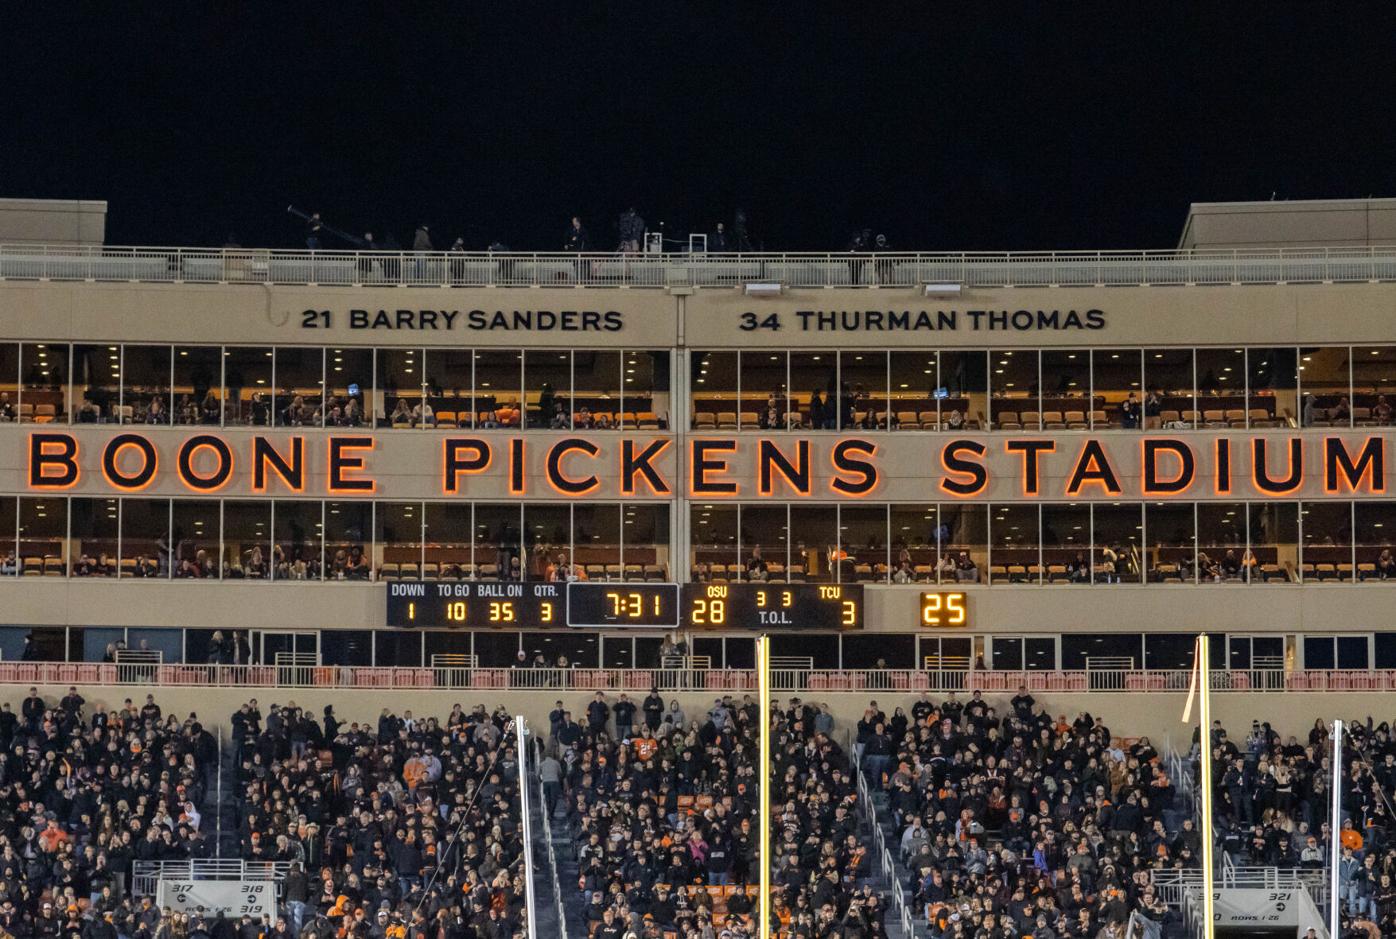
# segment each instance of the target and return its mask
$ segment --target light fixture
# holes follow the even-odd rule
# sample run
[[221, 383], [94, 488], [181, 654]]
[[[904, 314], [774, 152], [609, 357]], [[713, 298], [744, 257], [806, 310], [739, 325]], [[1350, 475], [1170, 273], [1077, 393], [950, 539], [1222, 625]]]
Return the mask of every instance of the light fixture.
[[745, 295], [755, 297], [774, 297], [779, 296], [782, 292], [782, 285], [778, 282], [754, 282], [745, 284], [744, 291]]
[[923, 285], [923, 294], [926, 296], [958, 296], [962, 293], [963, 285], [959, 283], [944, 282], [942, 283], [928, 283]]

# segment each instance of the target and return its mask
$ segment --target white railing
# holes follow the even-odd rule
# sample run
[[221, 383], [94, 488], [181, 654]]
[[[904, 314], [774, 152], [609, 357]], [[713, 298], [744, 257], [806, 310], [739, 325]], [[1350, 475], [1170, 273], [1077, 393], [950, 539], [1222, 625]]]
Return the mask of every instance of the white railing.
[[[0, 685], [109, 685], [134, 684], [173, 687], [253, 687], [525, 691], [529, 690], [645, 693], [656, 687], [664, 691], [755, 692], [757, 684], [754, 670], [726, 669], [471, 668], [407, 667], [162, 664], [122, 666], [110, 663], [0, 662]], [[987, 694], [1013, 694], [1021, 686], [1033, 693], [1185, 693], [1189, 688], [1190, 670], [925, 671], [913, 669], [781, 669], [772, 672], [772, 689], [780, 693], [898, 693], [983, 691]], [[1396, 692], [1396, 670], [1213, 670], [1212, 689], [1216, 693], [1299, 692]]]
[[205, 859], [197, 860], [132, 861], [132, 889], [135, 896], [154, 895], [159, 879], [194, 880], [259, 880], [282, 881], [289, 870], [291, 862], [270, 862], [233, 859]]
[[[1326, 908], [1328, 896], [1327, 871], [1318, 869], [1236, 866], [1223, 857], [1214, 886], [1223, 889], [1248, 888], [1274, 890], [1306, 890], [1318, 908]], [[1194, 893], [1200, 894], [1203, 883], [1202, 870], [1194, 869], [1162, 869], [1151, 871], [1151, 882], [1162, 902], [1172, 907], [1183, 908], [1187, 897]]]
[[907, 903], [904, 890], [897, 875], [895, 860], [887, 846], [885, 837], [878, 820], [875, 806], [862, 769], [852, 762], [859, 799], [871, 828], [873, 848], [878, 861], [882, 878], [887, 882], [893, 911], [902, 925], [905, 939], [914, 939], [915, 933], [913, 913]]
[[964, 285], [968, 287], [1270, 284], [1300, 282], [1359, 282], [1396, 280], [1396, 246], [1056, 252], [682, 254], [369, 252], [238, 248], [0, 245], [0, 279], [185, 283], [233, 283], [311, 285], [529, 286], [729, 287], [755, 281], [776, 282], [790, 287]]

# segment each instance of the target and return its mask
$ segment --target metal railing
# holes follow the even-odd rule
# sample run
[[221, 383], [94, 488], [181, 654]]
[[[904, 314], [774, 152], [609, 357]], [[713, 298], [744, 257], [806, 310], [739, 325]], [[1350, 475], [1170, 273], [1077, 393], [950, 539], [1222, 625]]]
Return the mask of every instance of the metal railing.
[[[552, 814], [546, 802], [541, 779], [535, 771], [532, 776], [537, 786], [537, 796], [543, 819], [543, 833], [547, 846], [547, 858], [553, 885], [553, 896], [558, 921], [559, 939], [567, 939], [566, 909], [562, 899], [562, 886], [558, 873], [552, 834]], [[530, 924], [529, 935], [535, 935], [536, 924]], [[529, 845], [528, 850], [533, 848]]]
[[915, 937], [915, 920], [905, 897], [905, 891], [897, 875], [895, 860], [887, 846], [884, 833], [878, 821], [876, 809], [864, 775], [860, 767], [851, 765], [855, 776], [859, 801], [863, 808], [872, 832], [873, 848], [879, 864], [880, 874], [888, 886], [892, 909], [902, 926], [904, 936], [910, 939]]
[[757, 281], [800, 287], [918, 287], [923, 284], [958, 284], [970, 287], [1205, 285], [1396, 281], [1396, 246], [1051, 252], [866, 253], [772, 253], [750, 254], [656, 253], [625, 255], [613, 253], [373, 252], [227, 248], [36, 245], [0, 245], [0, 279], [174, 283], [469, 287], [510, 286], [730, 287]]
[[[1220, 889], [1306, 890], [1318, 909], [1326, 908], [1328, 897], [1327, 871], [1319, 869], [1238, 866], [1225, 860], [1220, 864], [1214, 884]], [[1203, 872], [1198, 868], [1182, 869], [1152, 869], [1150, 879], [1161, 901], [1170, 906], [1182, 909], [1188, 896], [1194, 893], [1200, 894], [1203, 883]]]
[[[376, 689], [648, 692], [652, 687], [667, 691], [753, 692], [757, 687], [755, 671], [738, 669], [478, 668], [165, 664], [124, 666], [108, 663], [0, 662], [0, 684], [49, 685], [113, 685], [125, 683], [173, 687], [258, 687]], [[925, 671], [912, 669], [781, 669], [772, 672], [772, 689], [779, 693], [906, 692], [982, 691], [990, 694], [1016, 692], [1021, 685], [1033, 693], [1184, 693], [1189, 688], [1190, 670]], [[1213, 670], [1212, 689], [1216, 693], [1297, 692], [1396, 692], [1396, 670], [1311, 670], [1305, 671]]]
[[250, 861], [238, 859], [202, 859], [196, 860], [132, 861], [132, 889], [135, 896], [154, 895], [159, 879], [194, 880], [259, 880], [282, 881], [290, 869], [291, 862]]

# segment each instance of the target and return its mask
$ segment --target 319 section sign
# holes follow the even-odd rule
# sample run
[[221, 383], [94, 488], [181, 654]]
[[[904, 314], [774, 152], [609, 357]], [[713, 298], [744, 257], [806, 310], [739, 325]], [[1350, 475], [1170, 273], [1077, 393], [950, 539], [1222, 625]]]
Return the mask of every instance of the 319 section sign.
[[560, 584], [547, 583], [491, 582], [404, 582], [388, 582], [386, 622], [389, 626], [469, 629], [562, 627], [565, 623], [565, 601]]
[[831, 631], [861, 629], [863, 625], [863, 589], [862, 585], [778, 584], [731, 583], [727, 584], [690, 584], [685, 586], [683, 600], [686, 624], [692, 628]]

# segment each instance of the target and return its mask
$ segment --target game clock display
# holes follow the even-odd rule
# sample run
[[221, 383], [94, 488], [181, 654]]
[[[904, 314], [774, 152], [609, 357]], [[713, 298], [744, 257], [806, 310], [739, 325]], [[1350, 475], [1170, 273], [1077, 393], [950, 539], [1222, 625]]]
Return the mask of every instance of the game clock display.
[[858, 630], [863, 626], [863, 589], [862, 585], [780, 584], [729, 583], [725, 584], [689, 584], [684, 587], [685, 620], [689, 627], [698, 629], [771, 630]]
[[606, 583], [571, 582], [567, 586], [567, 622], [569, 626], [583, 628], [628, 627], [675, 628], [679, 625], [679, 587], [673, 584]]
[[403, 582], [388, 582], [386, 622], [388, 626], [468, 629], [561, 627], [565, 624], [566, 600], [560, 584], [505, 582]]

